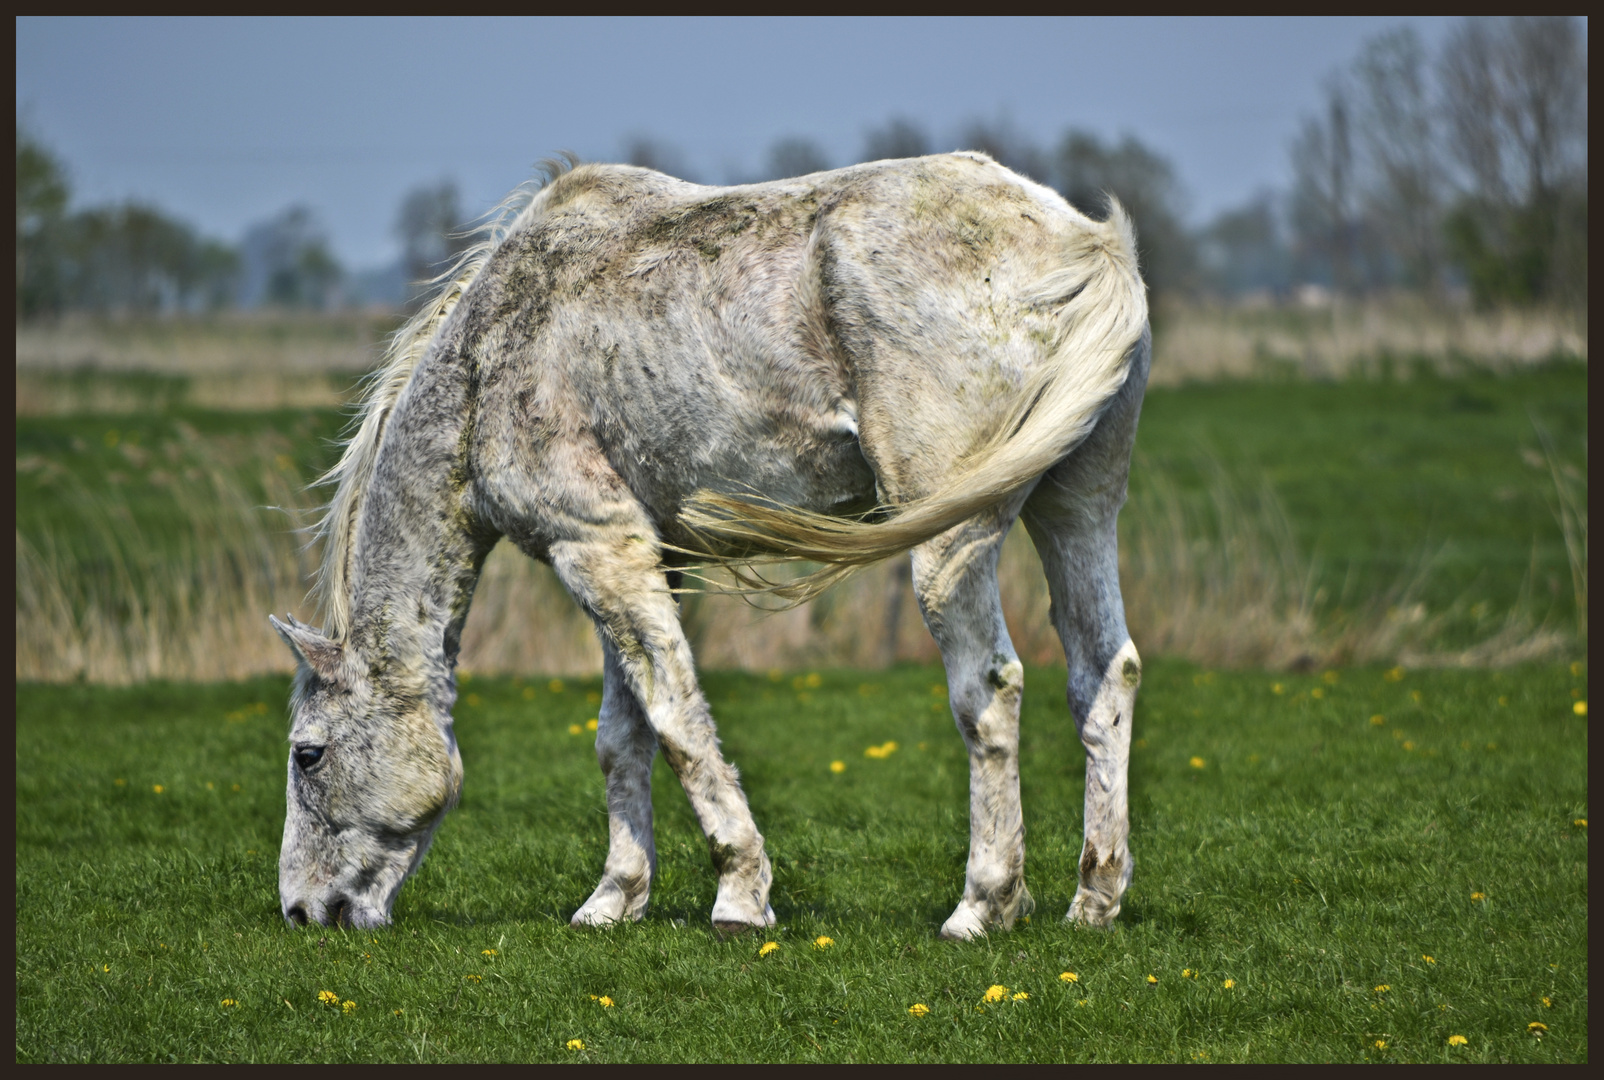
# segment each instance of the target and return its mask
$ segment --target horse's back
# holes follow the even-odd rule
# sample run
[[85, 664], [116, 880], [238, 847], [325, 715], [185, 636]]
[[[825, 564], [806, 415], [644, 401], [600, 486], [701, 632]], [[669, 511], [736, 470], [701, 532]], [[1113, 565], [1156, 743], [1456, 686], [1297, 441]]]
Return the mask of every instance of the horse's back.
[[578, 457], [614, 472], [668, 533], [680, 502], [697, 489], [751, 493], [826, 512], [845, 512], [921, 494], [1007, 415], [1031, 370], [1051, 353], [1057, 327], [1032, 292], [1057, 265], [1066, 235], [1089, 224], [1058, 197], [977, 155], [960, 154], [870, 164], [784, 181], [730, 188], [705, 188], [631, 166], [584, 166], [556, 179], [527, 221], [503, 242], [466, 295], [446, 346], [477, 367], [480, 404], [475, 436], [487, 466], [572, 472]]

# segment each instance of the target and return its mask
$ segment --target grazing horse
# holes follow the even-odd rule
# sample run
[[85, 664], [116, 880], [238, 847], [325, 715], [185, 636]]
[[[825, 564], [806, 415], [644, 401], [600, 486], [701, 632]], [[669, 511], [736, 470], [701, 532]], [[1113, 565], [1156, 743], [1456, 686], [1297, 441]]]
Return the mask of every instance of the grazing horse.
[[673, 594], [684, 569], [725, 565], [749, 588], [765, 588], [753, 562], [806, 559], [823, 568], [772, 587], [803, 600], [858, 567], [911, 549], [915, 595], [946, 666], [953, 715], [970, 754], [970, 843], [964, 895], [940, 934], [967, 940], [1029, 912], [1017, 763], [1023, 670], [1006, 631], [995, 572], [1004, 535], [1021, 516], [1040, 554], [1068, 667], [1068, 704], [1087, 752], [1084, 841], [1070, 918], [1103, 925], [1116, 915], [1130, 876], [1126, 776], [1140, 662], [1126, 630], [1117, 570], [1116, 528], [1150, 355], [1146, 302], [1129, 221], [1116, 203], [1103, 223], [977, 152], [869, 163], [782, 181], [716, 189], [626, 165], [560, 167], [509, 201], [485, 240], [448, 274], [439, 295], [397, 335], [339, 465], [323, 530], [322, 627], [272, 620], [297, 657], [280, 880], [282, 914], [294, 923], [381, 925], [460, 789], [462, 770], [451, 717], [462, 628], [486, 553], [503, 537], [551, 567], [597, 627], [606, 665], [596, 747], [606, 786], [611, 841], [598, 887], [571, 918], [576, 927], [643, 918], [656, 865], [650, 787], [652, 760], [660, 748], [689, 796], [719, 878], [711, 919], [720, 932], [773, 925], [770, 864], [734, 767], [723, 758]]

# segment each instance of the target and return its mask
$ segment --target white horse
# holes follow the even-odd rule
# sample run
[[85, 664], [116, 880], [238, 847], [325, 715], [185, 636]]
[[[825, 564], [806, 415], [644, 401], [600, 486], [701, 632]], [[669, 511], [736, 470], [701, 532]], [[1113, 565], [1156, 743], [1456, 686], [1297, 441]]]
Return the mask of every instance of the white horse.
[[1149, 360], [1146, 303], [1129, 222], [1117, 204], [1102, 223], [976, 152], [872, 163], [773, 183], [713, 189], [624, 165], [554, 169], [543, 187], [508, 201], [499, 227], [453, 271], [440, 295], [398, 335], [340, 464], [324, 530], [323, 629], [272, 620], [301, 662], [293, 699], [280, 889], [283, 915], [295, 923], [381, 925], [460, 789], [462, 771], [451, 719], [460, 634], [484, 557], [501, 536], [550, 565], [597, 626], [606, 662], [596, 747], [607, 789], [611, 841], [599, 885], [571, 919], [577, 927], [643, 918], [656, 866], [649, 776], [659, 748], [677, 774], [707, 837], [719, 884], [711, 920], [721, 932], [772, 925], [770, 864], [733, 766], [723, 759], [671, 590], [683, 567], [800, 558], [824, 567], [778, 590], [803, 599], [857, 567], [911, 548], [916, 596], [947, 667], [952, 712], [971, 756], [971, 837], [964, 894], [941, 936], [968, 939], [1028, 912], [1017, 754], [1023, 670], [1007, 635], [995, 577], [1000, 544], [1021, 516], [1040, 554], [1069, 668], [1068, 702], [1087, 753], [1084, 850], [1069, 918], [1102, 925], [1115, 916], [1130, 878], [1126, 778], [1139, 660], [1126, 631], [1117, 573], [1116, 528]]

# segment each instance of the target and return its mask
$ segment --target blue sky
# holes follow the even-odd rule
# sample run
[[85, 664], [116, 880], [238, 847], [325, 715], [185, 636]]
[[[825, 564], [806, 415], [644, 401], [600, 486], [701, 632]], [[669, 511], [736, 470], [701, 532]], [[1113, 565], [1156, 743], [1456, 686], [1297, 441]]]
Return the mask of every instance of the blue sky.
[[709, 183], [756, 170], [780, 136], [813, 138], [839, 164], [858, 152], [867, 130], [898, 114], [921, 124], [944, 150], [968, 119], [1004, 120], [1042, 144], [1074, 125], [1110, 137], [1131, 133], [1173, 160], [1190, 194], [1189, 217], [1196, 223], [1288, 179], [1286, 148], [1301, 117], [1317, 109], [1322, 79], [1353, 59], [1364, 39], [1407, 21], [1435, 48], [1452, 24], [1433, 19], [893, 19], [219, 20], [18, 18], [16, 89], [18, 114], [68, 165], [77, 204], [134, 198], [149, 200], [223, 238], [238, 239], [246, 226], [297, 202], [311, 205], [328, 225], [337, 255], [354, 268], [381, 264], [399, 250], [390, 230], [401, 194], [417, 183], [450, 176], [460, 184], [465, 210], [480, 213], [531, 174], [533, 163], [566, 148], [588, 159], [617, 159], [630, 135], [646, 134], [678, 145], [689, 168]]

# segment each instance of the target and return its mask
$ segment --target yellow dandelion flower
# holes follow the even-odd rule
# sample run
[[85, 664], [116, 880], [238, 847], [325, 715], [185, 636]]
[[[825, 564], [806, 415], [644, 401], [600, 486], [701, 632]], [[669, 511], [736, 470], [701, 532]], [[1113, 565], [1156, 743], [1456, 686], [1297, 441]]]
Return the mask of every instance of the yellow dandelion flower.
[[1570, 671], [1573, 676], [1580, 676], [1585, 669], [1585, 665], [1580, 661], [1575, 661], [1570, 666]]
[[1197, 978], [1197, 973], [1192, 969], [1183, 969], [1182, 974], [1182, 978]]
[[1485, 900], [1486, 896], [1484, 892], [1476, 891], [1471, 894], [1472, 901], [1478, 901]]
[[494, 949], [482, 949], [482, 955], [490, 957], [498, 956], [498, 951]]
[[989, 1003], [1005, 1000], [1008, 994], [1007, 988], [1001, 985], [994, 984], [987, 989], [983, 996], [983, 1001]]
[[347, 1000], [342, 1003], [342, 1011], [346, 1014], [350, 1014], [357, 1010], [357, 1004], [352, 1000]]
[[323, 1004], [333, 1006], [339, 1003], [339, 996], [332, 991], [322, 990], [317, 994], [317, 1000]]
[[565, 1045], [567, 1050], [574, 1051], [581, 1051], [585, 1049], [585, 1043], [580, 1039], [577, 1038], [568, 1040]]
[[1587, 715], [1587, 702], [1584, 700], [1578, 700], [1573, 703], [1573, 714], [1584, 717]]
[[1310, 692], [1310, 696], [1315, 699], [1323, 699], [1325, 692], [1323, 688], [1319, 687], [1315, 687]]
[[1468, 1041], [1466, 1037], [1462, 1035], [1456, 1034], [1450, 1036], [1447, 1041], [1448, 1046], [1462, 1046], [1467, 1045]]
[[777, 942], [770, 941], [764, 943], [758, 951], [760, 957], [769, 955], [780, 948]]
[[536, 691], [534, 687], [525, 687], [522, 691], [522, 696], [523, 700], [529, 701], [534, 699], [536, 695]]
[[1427, 963], [1434, 965], [1436, 962], [1434, 958], [1430, 955], [1422, 954], [1422, 960]]
[[1373, 1047], [1378, 1050], [1383, 1050], [1386, 1048], [1387, 1044], [1385, 1040], [1376, 1040]]
[[163, 785], [159, 784], [155, 784], [153, 787], [153, 792], [158, 794], [163, 793], [165, 789]]
[[1066, 983], [1075, 983], [1079, 981], [1079, 977], [1077, 973], [1066, 971], [1059, 975], [1060, 980]]
[[571, 724], [568, 728], [568, 733], [571, 735], [579, 735], [582, 730], [581, 726], [577, 724]]
[[1089, 1004], [1089, 999], [1079, 999], [1077, 1002], [1077, 1007], [1083, 1007]]
[[1271, 688], [1272, 692], [1277, 695], [1282, 695], [1285, 691], [1284, 685], [1280, 683], [1273, 683]]
[[604, 995], [596, 999], [601, 1007], [606, 1008], [610, 1008], [614, 1007], [614, 1001], [608, 996]]
[[845, 762], [839, 760], [835, 760], [830, 763], [829, 768], [832, 773], [839, 774], [844, 772], [846, 768]]
[[833, 938], [823, 935], [819, 935], [813, 942], [815, 948], [824, 949], [831, 947], [835, 944]]
[[1391, 682], [1397, 682], [1402, 680], [1407, 672], [1400, 666], [1397, 666], [1384, 673], [1384, 680]]
[[1328, 670], [1322, 674], [1322, 680], [1329, 685], [1334, 685], [1338, 683], [1340, 678], [1339, 673], [1334, 670]]
[[819, 688], [822, 684], [822, 678], [817, 672], [806, 675], [805, 682], [806, 687], [813, 689]]
[[1189, 761], [1190, 766], [1195, 769], [1201, 769], [1205, 767], [1205, 761], [1202, 757], [1196, 756], [1192, 756]]
[[598, 730], [599, 724], [599, 718], [592, 718], [586, 722], [585, 726], [586, 730], [594, 732]]
[[1381, 726], [1386, 723], [1386, 719], [1384, 715], [1380, 714], [1375, 714], [1370, 717], [1369, 722], [1372, 726]]
[[115, 786], [125, 786], [127, 780], [120, 778], [113, 780]]
[[1416, 745], [1413, 741], [1407, 740], [1402, 743], [1402, 748], [1407, 752], [1411, 752], [1415, 749]]
[[1145, 978], [1149, 985], [1156, 985], [1159, 981], [1156, 975], [1150, 974]]
[[482, 982], [482, 977], [475, 974], [472, 974], [464, 976], [465, 981]]
[[1549, 1030], [1546, 1024], [1539, 1022], [1533, 1022], [1528, 1024], [1527, 1030], [1532, 1034], [1540, 1036]]
[[1550, 997], [1545, 996], [1540, 999], [1544, 1007], [1552, 1008], [1552, 1001]]
[[403, 1015], [403, 1010], [398, 1008], [398, 1009], [393, 1010], [393, 1015], [398, 1017]]
[[916, 1003], [909, 1007], [908, 1012], [915, 1017], [922, 1017], [928, 1015], [930, 1011], [929, 1007], [921, 1003]]
[[1228, 978], [1223, 981], [1223, 988], [1228, 989], [1233, 989], [1236, 985], [1236, 980]]
[[1028, 1000], [1030, 996], [1028, 992], [1017, 992], [1012, 995], [1012, 1000], [1019, 1001]]
[[223, 998], [220, 1003], [220, 1007], [227, 1009], [237, 1007], [238, 1003], [235, 999], [229, 998]]
[[469, 707], [478, 707], [482, 702], [482, 700], [478, 694], [474, 693], [467, 694], [466, 702]]
[[548, 684], [548, 690], [555, 695], [564, 691], [564, 682], [560, 679], [552, 679]]
[[1390, 984], [1380, 984], [1373, 988], [1376, 993], [1385, 993], [1390, 991]]
[[1573, 821], [1573, 826], [1581, 828], [1587, 828], [1587, 819], [1583, 818], [1578, 818]]

